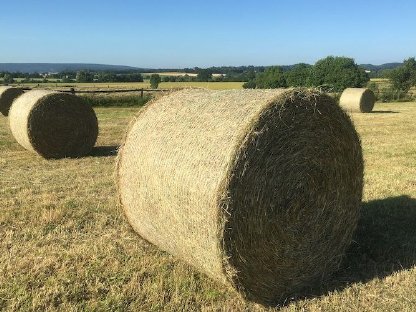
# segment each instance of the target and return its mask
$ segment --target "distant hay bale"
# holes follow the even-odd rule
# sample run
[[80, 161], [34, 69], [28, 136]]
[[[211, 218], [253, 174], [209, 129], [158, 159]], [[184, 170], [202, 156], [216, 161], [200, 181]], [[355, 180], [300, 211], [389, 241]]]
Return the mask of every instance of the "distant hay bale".
[[83, 100], [75, 95], [45, 90], [32, 90], [22, 95], [14, 101], [10, 110], [9, 119], [11, 131], [18, 143], [28, 150], [33, 151], [46, 158], [80, 157], [86, 155], [92, 148], [96, 141], [98, 133], [98, 125], [96, 116], [92, 108], [83, 102]]
[[260, 302], [274, 302], [282, 300], [325, 278], [336, 269], [356, 227], [362, 195], [363, 179], [363, 162], [360, 140], [349, 118], [330, 97], [313, 91], [297, 90], [229, 90], [225, 91], [185, 90], [161, 98], [144, 108], [127, 134], [125, 143], [119, 154], [117, 169], [117, 179], [120, 202], [131, 225], [143, 238], [193, 265], [213, 278], [233, 287], [250, 299]]
[[374, 106], [376, 99], [374, 93], [370, 89], [364, 88], [348, 88], [343, 91], [339, 101], [341, 107], [348, 112], [358, 112], [367, 113], [371, 112]]
[[0, 86], [0, 111], [4, 116], [8, 116], [9, 110], [13, 102], [16, 98], [24, 93], [23, 89], [6, 86]]

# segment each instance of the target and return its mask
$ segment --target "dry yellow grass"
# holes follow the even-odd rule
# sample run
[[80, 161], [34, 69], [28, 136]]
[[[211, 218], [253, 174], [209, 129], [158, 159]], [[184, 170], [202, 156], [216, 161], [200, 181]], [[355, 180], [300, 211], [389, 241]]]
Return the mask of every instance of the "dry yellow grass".
[[[154, 73], [162, 76], [173, 76], [177, 77], [184, 76], [196, 77], [198, 75], [195, 73], [177, 72], [157, 72], [159, 73]], [[214, 77], [218, 77], [222, 76], [222, 74], [214, 73], [211, 75]], [[152, 75], [149, 73], [144, 73], [141, 75], [146, 76]]]
[[[95, 157], [47, 161], [26, 151], [14, 141], [9, 132], [6, 117], [0, 119], [0, 311], [63, 310], [200, 311], [253, 311], [266, 309], [243, 301], [237, 296], [188, 266], [137, 237], [116, 205], [116, 193], [113, 181], [114, 160], [113, 146], [120, 144], [128, 121], [137, 112], [136, 108], [102, 108], [96, 110], [100, 123], [99, 149], [95, 150]], [[284, 311], [412, 311], [416, 304], [416, 198], [416, 103], [377, 104], [372, 114], [352, 114], [362, 140], [366, 165], [363, 213], [355, 240], [344, 261], [341, 269], [329, 283], [316, 291], [316, 296], [295, 301], [284, 307]]]

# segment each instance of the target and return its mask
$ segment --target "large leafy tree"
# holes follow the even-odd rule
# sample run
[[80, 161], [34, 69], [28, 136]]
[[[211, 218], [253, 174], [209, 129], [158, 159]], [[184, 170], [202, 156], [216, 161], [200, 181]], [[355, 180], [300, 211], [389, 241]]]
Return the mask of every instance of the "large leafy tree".
[[325, 86], [329, 87], [334, 91], [341, 91], [346, 88], [351, 87], [364, 87], [369, 80], [369, 77], [365, 70], [359, 67], [352, 58], [330, 56], [316, 62], [313, 68], [311, 78], [311, 82], [313, 86]]
[[255, 83], [256, 83], [257, 88], [264, 89], [273, 88], [277, 88], [286, 87], [287, 85], [285, 75], [281, 67], [277, 66], [273, 66], [268, 68], [263, 72], [257, 75]]
[[414, 57], [413, 57], [404, 61], [403, 65], [393, 70], [389, 73], [389, 77], [392, 83], [393, 88], [401, 91], [408, 92], [410, 88], [416, 84], [416, 61]]
[[11, 75], [7, 73], [5, 74], [4, 75], [3, 80], [4, 84], [8, 84], [16, 82], [15, 81]]
[[302, 63], [293, 66], [290, 70], [285, 73], [286, 81], [287, 85], [293, 87], [301, 87], [310, 86], [311, 84], [311, 80], [312, 66], [308, 64]]
[[94, 78], [94, 75], [91, 73], [87, 71], [78, 71], [76, 75], [76, 81], [80, 83], [92, 82]]
[[197, 74], [197, 81], [206, 82], [212, 80], [212, 74], [213, 74], [211, 69], [198, 69]]

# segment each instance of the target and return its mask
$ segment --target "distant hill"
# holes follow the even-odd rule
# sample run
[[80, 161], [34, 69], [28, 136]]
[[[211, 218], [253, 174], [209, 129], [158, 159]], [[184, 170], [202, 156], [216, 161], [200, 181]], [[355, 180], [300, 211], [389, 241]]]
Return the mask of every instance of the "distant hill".
[[389, 69], [393, 69], [402, 65], [404, 63], [387, 63], [385, 64], [380, 65], [364, 64], [359, 65], [364, 69], [372, 71], [377, 71]]
[[77, 71], [81, 70], [102, 71], [129, 71], [133, 70], [136, 71], [141, 69], [135, 67], [118, 65], [93, 64], [73, 63], [0, 63], [0, 71], [7, 72], [35, 73], [52, 73], [66, 71]]
[[[195, 73], [198, 68], [172, 69], [160, 69], [140, 68], [129, 66], [117, 65], [95, 64], [73, 63], [0, 63], [0, 72], [41, 73], [56, 73], [64, 71], [68, 71], [75, 72], [81, 70], [119, 72], [132, 71], [145, 73], [158, 72], [180, 72]], [[223, 66], [221, 67], [211, 67], [212, 70], [217, 73], [238, 72], [242, 72], [248, 70], [262, 71], [268, 66]], [[387, 69], [393, 69], [403, 64], [401, 63], [388, 63], [380, 65], [364, 64], [359, 65], [363, 68], [372, 72], [378, 72]], [[283, 70], [289, 70], [295, 65], [282, 65]]]

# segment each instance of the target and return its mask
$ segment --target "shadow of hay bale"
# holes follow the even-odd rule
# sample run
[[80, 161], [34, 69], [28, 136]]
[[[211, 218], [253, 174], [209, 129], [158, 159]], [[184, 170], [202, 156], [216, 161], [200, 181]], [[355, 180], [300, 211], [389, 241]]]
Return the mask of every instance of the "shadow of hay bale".
[[408, 196], [400, 196], [367, 202], [363, 206], [362, 215], [352, 244], [348, 251], [342, 268], [338, 275], [344, 278], [349, 278], [349, 282], [365, 282], [377, 277], [382, 278], [397, 271], [410, 268], [416, 264], [416, 200]]
[[[396, 272], [409, 269], [416, 265], [416, 199], [405, 195], [372, 201], [363, 204], [361, 216], [353, 241], [347, 252], [340, 269], [330, 280], [325, 282], [323, 287], [305, 289], [303, 293], [291, 298], [292, 302], [301, 298], [311, 298], [321, 296], [335, 290], [341, 290], [355, 283], [365, 283], [375, 278], [383, 278]], [[285, 305], [290, 302], [286, 302], [279, 305]]]
[[103, 157], [116, 156], [118, 153], [119, 145], [111, 145], [109, 146], [97, 146], [93, 148], [88, 156], [97, 157]]

